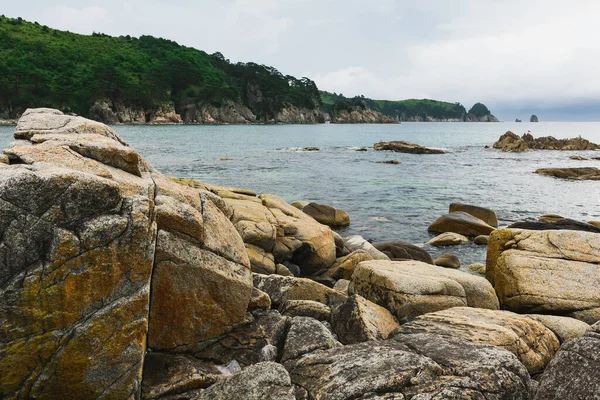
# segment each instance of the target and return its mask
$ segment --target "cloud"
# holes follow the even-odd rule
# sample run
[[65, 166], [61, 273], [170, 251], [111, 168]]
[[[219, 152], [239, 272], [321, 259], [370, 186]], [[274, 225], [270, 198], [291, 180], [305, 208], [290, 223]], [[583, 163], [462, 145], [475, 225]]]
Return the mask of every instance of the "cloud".
[[44, 8], [42, 12], [41, 19], [45, 21], [50, 21], [52, 28], [77, 32], [102, 31], [109, 22], [107, 9], [101, 7], [93, 6], [79, 8], [61, 4]]

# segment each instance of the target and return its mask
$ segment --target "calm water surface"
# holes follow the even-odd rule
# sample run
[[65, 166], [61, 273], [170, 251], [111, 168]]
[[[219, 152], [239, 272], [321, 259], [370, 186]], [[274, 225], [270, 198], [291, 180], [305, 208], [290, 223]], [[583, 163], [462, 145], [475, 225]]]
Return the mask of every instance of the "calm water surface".
[[[509, 129], [520, 134], [530, 130], [535, 137], [550, 135], [561, 138], [580, 135], [595, 142], [600, 142], [600, 123], [576, 123], [542, 122], [537, 124], [527, 123], [406, 123], [395, 125], [338, 125], [206, 126], [115, 126], [116, 130], [154, 166], [167, 175], [197, 179], [216, 184], [249, 188], [261, 193], [274, 193], [288, 201], [307, 200], [330, 204], [345, 210], [350, 214], [352, 222], [341, 234], [360, 234], [372, 240], [402, 240], [419, 244], [431, 239], [426, 227], [439, 216], [447, 212], [450, 202], [463, 202], [493, 208], [504, 226], [516, 220], [537, 218], [541, 214], [554, 213], [584, 221], [600, 218], [600, 181], [572, 182], [533, 174], [537, 168], [554, 167], [600, 166], [600, 161], [576, 161], [568, 159], [570, 155], [599, 156], [600, 152], [572, 152], [542, 151], [514, 154], [484, 148]], [[382, 140], [405, 140], [449, 150], [445, 155], [415, 155], [376, 151], [358, 152], [357, 148], [371, 145]], [[445, 249], [458, 255], [464, 264], [485, 261], [485, 249], [469, 244]], [[4, 148], [12, 138], [13, 127], [0, 127], [0, 139]], [[376, 164], [376, 160], [401, 159], [401, 165]], [[299, 151], [308, 145], [321, 148], [318, 152]], [[444, 251], [425, 246], [435, 256]], [[219, 158], [232, 158], [224, 162]]]

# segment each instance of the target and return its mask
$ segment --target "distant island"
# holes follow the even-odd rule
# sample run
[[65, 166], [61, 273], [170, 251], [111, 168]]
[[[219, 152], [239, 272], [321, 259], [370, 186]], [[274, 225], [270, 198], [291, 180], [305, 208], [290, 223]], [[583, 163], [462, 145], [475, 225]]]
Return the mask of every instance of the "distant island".
[[498, 121], [484, 104], [477, 103], [468, 111], [460, 104], [425, 99], [393, 101], [369, 99], [363, 96], [348, 98], [340, 94], [319, 91], [315, 82], [306, 77], [298, 78], [283, 74], [273, 67], [252, 63], [232, 63], [220, 53], [209, 54], [203, 51], [183, 46], [169, 40], [147, 36], [136, 37], [124, 36], [114, 37], [100, 33], [84, 35], [54, 29], [18, 18], [0, 17], [0, 122], [14, 120], [29, 107], [48, 107], [84, 116], [106, 123], [323, 123], [397, 123], [403, 121]]

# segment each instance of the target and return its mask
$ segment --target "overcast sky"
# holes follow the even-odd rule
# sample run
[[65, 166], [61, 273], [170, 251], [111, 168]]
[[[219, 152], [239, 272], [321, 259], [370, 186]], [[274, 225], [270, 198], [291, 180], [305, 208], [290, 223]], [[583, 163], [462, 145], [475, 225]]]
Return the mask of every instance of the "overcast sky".
[[42, 23], [54, 28], [89, 34], [94, 31], [115, 35], [150, 35], [164, 37], [211, 53], [219, 51], [232, 61], [250, 61], [274, 66], [285, 74], [311, 77], [320, 88], [350, 96], [359, 94], [380, 99], [430, 98], [463, 103], [467, 108], [477, 101], [483, 102], [502, 119], [527, 118], [535, 112], [543, 119], [600, 119], [600, 0], [381, 0], [169, 0], [70, 0], [14, 1], [0, 0], [0, 13]]

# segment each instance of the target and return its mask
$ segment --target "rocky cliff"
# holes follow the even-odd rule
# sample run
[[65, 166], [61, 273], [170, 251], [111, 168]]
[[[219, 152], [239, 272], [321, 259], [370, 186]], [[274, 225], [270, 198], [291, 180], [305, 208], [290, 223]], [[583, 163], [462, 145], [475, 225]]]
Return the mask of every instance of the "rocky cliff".
[[380, 112], [368, 108], [354, 107], [349, 110], [342, 110], [333, 112], [331, 119], [331, 123], [353, 123], [351, 124], [360, 123], [398, 123], [399, 121]]

